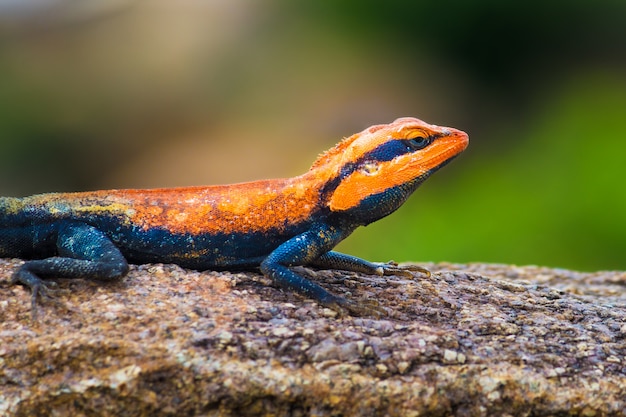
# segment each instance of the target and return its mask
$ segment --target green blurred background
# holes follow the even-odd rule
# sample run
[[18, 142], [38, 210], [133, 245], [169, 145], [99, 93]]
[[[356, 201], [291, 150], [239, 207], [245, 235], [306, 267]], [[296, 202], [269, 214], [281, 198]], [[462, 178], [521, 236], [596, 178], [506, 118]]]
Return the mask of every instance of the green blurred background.
[[0, 195], [26, 195], [39, 192], [212, 184], [297, 175], [308, 169], [316, 155], [347, 136], [373, 124], [389, 122], [400, 116], [415, 116], [435, 124], [452, 126], [469, 132], [472, 143], [466, 152], [428, 181], [397, 213], [353, 234], [339, 249], [374, 260], [484, 262], [547, 265], [585, 270], [626, 269], [626, 191], [626, 2], [622, 0], [574, 1], [403, 1], [103, 0], [5, 0], [0, 3]]

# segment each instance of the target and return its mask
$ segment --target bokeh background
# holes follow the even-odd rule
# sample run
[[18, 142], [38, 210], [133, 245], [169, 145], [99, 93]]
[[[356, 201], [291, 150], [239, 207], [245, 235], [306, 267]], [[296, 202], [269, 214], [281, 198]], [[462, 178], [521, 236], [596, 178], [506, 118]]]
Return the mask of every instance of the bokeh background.
[[415, 116], [432, 123], [456, 127], [470, 133], [471, 145], [464, 154], [430, 179], [396, 214], [354, 233], [339, 249], [374, 260], [481, 262], [548, 265], [586, 270], [626, 268], [626, 4], [623, 0], [506, 2], [489, 0], [414, 1], [182, 0], [0, 0], [0, 195], [26, 195], [39, 192], [212, 184], [297, 175], [306, 170], [318, 154], [342, 138], [373, 124], [385, 123], [401, 116]]

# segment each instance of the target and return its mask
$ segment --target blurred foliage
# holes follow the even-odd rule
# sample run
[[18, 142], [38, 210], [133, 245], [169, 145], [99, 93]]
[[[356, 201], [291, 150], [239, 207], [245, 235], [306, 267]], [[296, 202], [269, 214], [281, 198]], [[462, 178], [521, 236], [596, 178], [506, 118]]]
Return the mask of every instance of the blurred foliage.
[[395, 214], [356, 232], [339, 249], [375, 260], [531, 263], [582, 269], [626, 269], [623, 251], [626, 235], [626, 194], [623, 186], [626, 170], [626, 2], [621, 0], [500, 2], [491, 0], [461, 1], [327, 1], [278, 0], [230, 2], [99, 0], [10, 1], [0, 3], [0, 196], [50, 191], [221, 183], [297, 174], [306, 169], [318, 153], [333, 145], [341, 137], [400, 116], [416, 116], [433, 123], [461, 128], [470, 134], [470, 149], [431, 179]]
[[564, 266], [582, 269], [623, 269], [625, 265], [623, 252], [626, 241], [626, 194], [623, 183], [626, 173], [624, 150], [626, 134], [626, 79], [598, 73], [574, 80], [553, 94], [538, 108], [523, 131], [505, 132], [490, 138], [491, 142], [506, 140], [511, 145], [497, 155], [487, 153], [456, 160], [453, 164], [462, 165], [456, 175], [440, 179], [438, 174], [428, 181], [396, 214], [356, 232], [347, 247], [368, 258], [394, 259], [398, 261], [421, 259], [463, 262], [473, 261]]

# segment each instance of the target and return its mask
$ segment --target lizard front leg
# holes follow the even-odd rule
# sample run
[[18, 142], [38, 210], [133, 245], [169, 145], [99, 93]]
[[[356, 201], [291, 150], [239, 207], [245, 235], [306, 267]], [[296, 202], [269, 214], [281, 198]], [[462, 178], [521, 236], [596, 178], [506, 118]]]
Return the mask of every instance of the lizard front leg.
[[116, 279], [125, 275], [129, 268], [126, 260], [120, 251], [106, 235], [95, 227], [82, 223], [69, 223], [60, 226], [57, 237], [57, 256], [44, 259], [27, 261], [14, 273], [11, 279], [11, 283], [20, 283], [30, 288], [32, 292], [31, 302], [32, 319], [36, 320], [36, 306], [38, 296], [50, 298], [51, 290], [42, 278], [82, 278], [104, 280]]
[[373, 314], [378, 316], [386, 314], [377, 304], [369, 302], [362, 304], [332, 294], [320, 286], [292, 271], [289, 267], [300, 265], [316, 265], [319, 258], [325, 254], [344, 237], [343, 233], [335, 228], [323, 225], [317, 229], [306, 232], [294, 237], [282, 244], [271, 253], [260, 265], [262, 273], [273, 280], [276, 284], [285, 289], [291, 290], [317, 301], [324, 305], [341, 312], [345, 310], [357, 314]]

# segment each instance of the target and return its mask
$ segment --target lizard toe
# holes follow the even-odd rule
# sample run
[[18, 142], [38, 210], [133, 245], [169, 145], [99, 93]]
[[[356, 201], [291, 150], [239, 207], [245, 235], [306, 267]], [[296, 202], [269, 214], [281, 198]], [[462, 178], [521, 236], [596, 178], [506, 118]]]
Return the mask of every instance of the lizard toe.
[[413, 278], [415, 273], [419, 273], [424, 275], [427, 277], [431, 277], [431, 272], [426, 268], [414, 264], [400, 265], [393, 261], [389, 262], [381, 265], [382, 271], [384, 276], [401, 276], [409, 278]]

